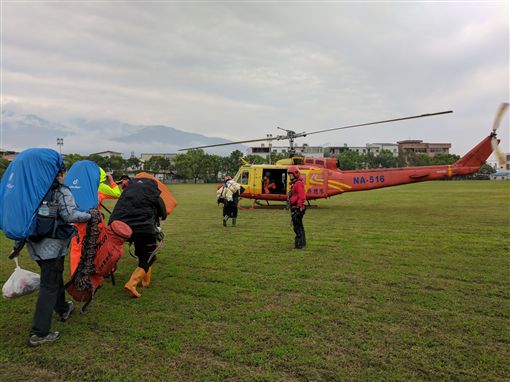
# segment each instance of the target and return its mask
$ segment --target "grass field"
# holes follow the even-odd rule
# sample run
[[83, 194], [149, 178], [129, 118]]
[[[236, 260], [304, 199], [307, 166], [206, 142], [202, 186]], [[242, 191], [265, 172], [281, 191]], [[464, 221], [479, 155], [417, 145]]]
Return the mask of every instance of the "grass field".
[[[462, 181], [425, 183], [344, 195], [318, 202], [319, 208], [310, 208], [304, 217], [308, 246], [304, 251], [293, 250], [293, 235], [289, 215], [283, 210], [240, 211], [237, 228], [221, 226], [221, 210], [215, 205], [215, 185], [175, 185], [170, 188], [180, 204], [164, 225], [167, 240], [154, 269], [153, 283], [137, 301], [128, 299], [121, 288], [137, 264], [128, 254], [119, 262], [116, 287], [106, 282], [85, 314], [75, 314], [66, 324], [54, 320], [53, 329], [63, 331], [59, 342], [32, 350], [25, 345], [37, 296], [0, 301], [0, 380], [174, 381], [286, 381], [351, 380], [398, 381], [421, 380], [496, 381], [510, 380], [510, 182]], [[1, 238], [0, 284], [9, 277], [14, 265], [7, 257], [10, 242]], [[38, 267], [23, 253], [21, 265], [33, 270]]]

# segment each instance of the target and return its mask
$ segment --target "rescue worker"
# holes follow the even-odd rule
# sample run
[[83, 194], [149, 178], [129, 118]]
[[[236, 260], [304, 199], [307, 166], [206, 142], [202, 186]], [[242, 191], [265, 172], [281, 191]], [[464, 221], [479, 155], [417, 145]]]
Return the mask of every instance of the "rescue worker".
[[[108, 174], [99, 166], [100, 174], [100, 180], [98, 190], [98, 198], [99, 202], [98, 207], [100, 210], [103, 200], [108, 199], [118, 199], [121, 194], [121, 189], [118, 184], [114, 182], [112, 176]], [[70, 274], [72, 276], [78, 266], [81, 256], [83, 238], [85, 237], [87, 224], [75, 224], [79, 235], [74, 236], [71, 241], [70, 264]]]
[[224, 204], [223, 211], [223, 226], [226, 227], [228, 219], [232, 217], [232, 226], [235, 228], [238, 214], [238, 209], [239, 195], [245, 190], [239, 184], [232, 179], [232, 177], [227, 175], [224, 179], [224, 183], [217, 191], [217, 200], [218, 204], [222, 203]]
[[303, 249], [306, 245], [306, 241], [305, 232], [303, 224], [303, 219], [306, 209], [305, 205], [306, 199], [306, 194], [304, 188], [304, 186], [298, 166], [289, 166], [287, 171], [290, 181], [291, 188], [288, 195], [288, 199], [292, 222], [295, 235], [295, 249]]
[[50, 332], [53, 311], [60, 315], [61, 321], [66, 321], [74, 309], [73, 301], [65, 301], [65, 290], [63, 281], [64, 261], [74, 229], [70, 223], [86, 223], [91, 217], [90, 213], [78, 211], [74, 198], [68, 187], [63, 185], [66, 171], [63, 165], [52, 186], [52, 203], [57, 206], [57, 230], [54, 237], [34, 238], [29, 238], [27, 242], [27, 248], [30, 255], [38, 264], [41, 270], [40, 281], [40, 289], [33, 320], [31, 332], [28, 341], [28, 346], [36, 346], [48, 342], [52, 342], [58, 339], [60, 335], [58, 331]]
[[98, 189], [99, 205], [101, 205], [102, 201], [106, 199], [118, 199], [121, 194], [121, 189], [118, 184], [114, 181], [112, 175], [108, 174], [100, 167], [100, 183]]
[[128, 182], [127, 186], [122, 193], [113, 210], [109, 220], [109, 224], [116, 220], [121, 221], [129, 225], [133, 232], [130, 241], [134, 243], [135, 250], [135, 254], [138, 259], [138, 266], [132, 274], [129, 280], [124, 287], [131, 297], [139, 298], [142, 295], [137, 291], [137, 286], [142, 280], [142, 286], [146, 287], [149, 285], [152, 271], [152, 265], [156, 259], [155, 255], [162, 238], [162, 234], [159, 225], [160, 219], [165, 220], [167, 215], [165, 205], [160, 196], [161, 192], [158, 188], [157, 184], [154, 180], [142, 178], [136, 178]]
[[266, 174], [263, 179], [263, 192], [267, 194], [268, 193], [273, 193], [276, 188], [275, 182], [270, 178], [269, 173], [266, 173]]

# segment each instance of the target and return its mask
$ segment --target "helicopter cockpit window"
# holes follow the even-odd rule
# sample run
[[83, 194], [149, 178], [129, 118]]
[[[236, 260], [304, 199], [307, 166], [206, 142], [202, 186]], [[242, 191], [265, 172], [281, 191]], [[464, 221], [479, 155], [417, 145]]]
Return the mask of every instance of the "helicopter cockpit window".
[[248, 185], [249, 177], [249, 171], [243, 171], [240, 176], [238, 182], [239, 183], [243, 185]]
[[285, 169], [264, 169], [263, 172], [262, 189], [262, 193], [267, 194], [286, 194], [286, 180], [287, 175]]

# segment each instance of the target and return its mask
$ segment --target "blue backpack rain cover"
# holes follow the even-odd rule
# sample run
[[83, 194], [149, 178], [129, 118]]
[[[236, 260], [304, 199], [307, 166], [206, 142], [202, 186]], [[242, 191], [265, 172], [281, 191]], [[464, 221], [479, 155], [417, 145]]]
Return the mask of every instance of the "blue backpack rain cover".
[[94, 162], [87, 160], [83, 160], [74, 163], [71, 167], [66, 176], [65, 185], [68, 186], [75, 199], [79, 211], [85, 212], [92, 208], [97, 208], [99, 203], [98, 198], [98, 192], [100, 177], [100, 173], [99, 166]]
[[0, 228], [9, 239], [16, 240], [23, 240], [32, 234], [35, 228], [37, 210], [63, 165], [62, 159], [59, 153], [52, 149], [32, 148], [21, 152], [9, 165], [0, 182]]

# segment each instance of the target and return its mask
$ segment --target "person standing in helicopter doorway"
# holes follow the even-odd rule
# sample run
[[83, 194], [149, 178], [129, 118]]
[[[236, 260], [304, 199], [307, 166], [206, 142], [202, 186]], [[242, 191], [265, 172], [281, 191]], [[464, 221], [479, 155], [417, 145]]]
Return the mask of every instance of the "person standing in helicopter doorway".
[[226, 176], [224, 179], [224, 184], [218, 189], [217, 194], [217, 200], [218, 204], [222, 203], [224, 204], [223, 211], [223, 226], [227, 227], [227, 222], [229, 218], [232, 218], [232, 226], [236, 226], [236, 224], [238, 213], [238, 207], [239, 195], [245, 190], [238, 183], [233, 180], [231, 176]]
[[295, 249], [303, 249], [306, 245], [306, 238], [303, 223], [303, 219], [306, 209], [305, 203], [306, 201], [306, 194], [304, 188], [304, 186], [298, 166], [290, 166], [287, 171], [290, 181], [290, 190], [288, 195], [288, 199], [293, 227], [295, 234]]

